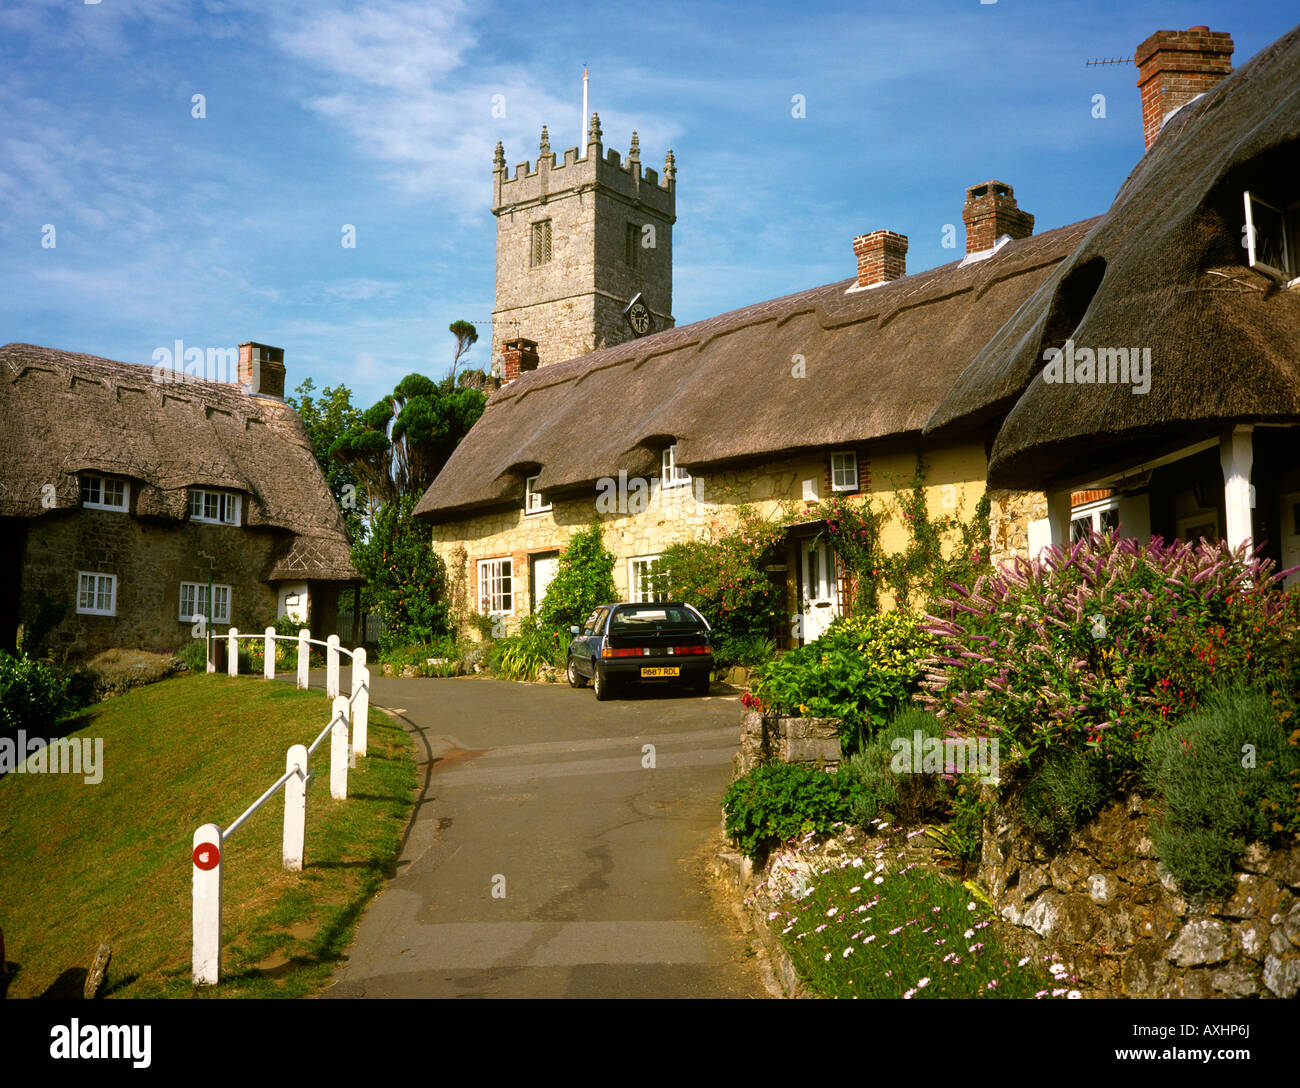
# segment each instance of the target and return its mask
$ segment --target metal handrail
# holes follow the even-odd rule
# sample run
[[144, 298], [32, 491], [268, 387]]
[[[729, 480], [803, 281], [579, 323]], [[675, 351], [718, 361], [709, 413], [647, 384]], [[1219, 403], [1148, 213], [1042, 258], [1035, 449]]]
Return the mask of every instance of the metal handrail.
[[233, 822], [221, 832], [221, 840], [223, 845], [243, 823], [264, 803], [271, 797], [296, 773], [299, 777], [304, 777], [300, 764], [295, 764], [293, 769], [287, 771]]
[[[267, 636], [263, 633], [241, 633], [235, 635], [236, 641], [243, 639], [254, 639], [264, 641]], [[295, 642], [303, 641], [295, 635], [277, 635], [270, 636], [274, 640], [283, 640]], [[310, 638], [306, 640], [309, 644], [328, 649], [328, 641]], [[339, 644], [336, 651], [354, 658], [356, 648], [349, 650]], [[227, 639], [231, 636], [227, 634], [218, 634], [214, 632], [213, 636], [214, 640]]]
[[310, 757], [326, 736], [330, 734], [337, 719], [336, 717], [332, 717], [331, 719], [313, 742], [308, 746], [307, 750]]

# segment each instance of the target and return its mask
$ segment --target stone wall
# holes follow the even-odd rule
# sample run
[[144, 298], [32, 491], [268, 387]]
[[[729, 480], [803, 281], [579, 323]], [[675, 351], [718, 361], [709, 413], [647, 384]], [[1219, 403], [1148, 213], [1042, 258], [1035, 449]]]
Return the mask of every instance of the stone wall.
[[[670, 543], [698, 539], [711, 530], [724, 530], [737, 524], [738, 507], [743, 503], [765, 518], [776, 518], [786, 504], [802, 502], [804, 480], [816, 481], [821, 498], [830, 497], [830, 452], [817, 452], [726, 469], [695, 477], [690, 487], [657, 490], [646, 508], [638, 511], [634, 502], [623, 501], [622, 510], [604, 514], [597, 507], [597, 490], [581, 497], [554, 497], [549, 511], [525, 515], [522, 494], [517, 508], [501, 508], [433, 526], [433, 547], [446, 564], [452, 585], [463, 585], [465, 605], [474, 609], [478, 600], [478, 561], [511, 556], [515, 597], [515, 609], [506, 621], [509, 630], [534, 609], [530, 594], [530, 564], [533, 558], [562, 551], [572, 534], [599, 520], [603, 525], [605, 545], [617, 556], [613, 576], [619, 598], [628, 597], [629, 559], [660, 554]], [[985, 459], [980, 446], [956, 446], [927, 451], [926, 499], [932, 515], [969, 517], [984, 488]], [[870, 495], [880, 505], [890, 504], [915, 476], [916, 451], [904, 444], [880, 444], [869, 453], [867, 447], [858, 448], [860, 493]], [[893, 552], [908, 545], [908, 529], [895, 517], [883, 528], [881, 546]], [[796, 571], [789, 561], [785, 575], [788, 600], [793, 605]]]
[[1040, 492], [1011, 491], [1003, 489], [990, 489], [990, 540], [992, 560], [996, 564], [1019, 558], [1030, 558], [1028, 526], [1031, 521], [1045, 519], [1048, 515], [1046, 495]]
[[1180, 895], [1175, 881], [1159, 862], [1148, 832], [1148, 803], [1135, 794], [1124, 802], [1114, 802], [1059, 850], [1049, 851], [1018, 830], [1004, 812], [986, 819], [979, 878], [1005, 921], [1020, 928], [1027, 940], [1057, 952], [1072, 972], [1102, 995], [1133, 997], [1294, 997], [1300, 989], [1300, 838], [1289, 847], [1269, 852], [1255, 846], [1238, 866], [1236, 891], [1226, 900], [1196, 903]]
[[798, 718], [780, 717], [749, 711], [742, 718], [740, 747], [733, 761], [736, 775], [745, 774], [761, 763], [772, 760], [788, 763], [813, 763], [827, 770], [836, 770], [842, 757], [839, 735], [840, 720], [835, 718]]
[[[259, 579], [269, 570], [281, 533], [250, 528], [143, 519], [121, 512], [77, 509], [53, 512], [31, 520], [21, 568], [22, 616], [29, 621], [43, 593], [67, 604], [67, 615], [49, 637], [49, 646], [69, 657], [86, 657], [114, 647], [171, 653], [189, 641], [192, 623], [179, 620], [181, 581], [212, 582], [231, 586], [231, 623], [243, 631], [257, 631], [275, 620], [277, 601], [274, 586]], [[76, 614], [78, 571], [116, 575], [116, 616]]]

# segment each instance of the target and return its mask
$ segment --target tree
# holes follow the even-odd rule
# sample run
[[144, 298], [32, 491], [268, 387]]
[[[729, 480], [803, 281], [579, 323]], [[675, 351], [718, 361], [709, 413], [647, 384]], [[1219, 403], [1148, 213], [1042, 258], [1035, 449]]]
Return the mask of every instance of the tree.
[[457, 365], [462, 358], [478, 340], [478, 331], [472, 323], [462, 320], [457, 320], [449, 325], [449, 330], [456, 339], [456, 348], [452, 363], [450, 378], [450, 384], [454, 389]]
[[574, 533], [558, 560], [556, 573], [549, 585], [539, 615], [541, 623], [547, 627], [566, 629], [571, 625], [582, 624], [597, 606], [616, 600], [616, 592], [612, 576], [615, 556], [604, 547], [601, 523], [595, 521], [589, 528]]
[[367, 579], [366, 596], [370, 608], [381, 617], [387, 629], [380, 644], [386, 647], [428, 642], [451, 631], [451, 621], [447, 600], [445, 566], [433, 550], [430, 529], [414, 519], [413, 512], [420, 496], [407, 494], [381, 507], [372, 520], [367, 538], [353, 549], [353, 563]]
[[350, 540], [355, 541], [363, 534], [362, 512], [365, 508], [364, 488], [353, 469], [329, 456], [331, 449], [341, 436], [358, 423], [361, 413], [352, 403], [350, 390], [344, 385], [324, 388], [319, 399], [313, 396], [315, 387], [311, 378], [307, 378], [297, 387], [296, 394], [285, 399], [299, 414], [312, 446], [313, 453], [325, 476], [328, 486], [342, 510]]

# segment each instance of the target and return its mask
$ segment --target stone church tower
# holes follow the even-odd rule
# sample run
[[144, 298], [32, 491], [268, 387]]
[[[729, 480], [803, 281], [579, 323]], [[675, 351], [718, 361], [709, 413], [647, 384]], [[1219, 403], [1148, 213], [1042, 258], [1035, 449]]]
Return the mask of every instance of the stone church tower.
[[568, 148], [558, 165], [544, 126], [535, 170], [523, 161], [509, 178], [501, 142], [496, 143], [492, 213], [497, 217], [496, 303], [493, 312], [492, 365], [509, 378], [534, 365], [547, 365], [625, 342], [638, 334], [625, 311], [638, 295], [649, 313], [649, 333], [672, 327], [672, 226], [675, 221], [675, 165], [672, 150], [668, 150], [662, 180], [654, 169], [642, 169], [636, 132], [625, 159], [614, 149], [603, 155], [599, 117], [593, 113], [585, 156], [578, 158], [578, 148]]

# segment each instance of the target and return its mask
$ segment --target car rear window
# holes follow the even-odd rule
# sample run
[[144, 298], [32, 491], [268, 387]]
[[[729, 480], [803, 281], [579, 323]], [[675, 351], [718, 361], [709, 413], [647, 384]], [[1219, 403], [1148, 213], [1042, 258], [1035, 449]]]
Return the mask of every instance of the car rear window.
[[619, 609], [614, 615], [611, 625], [611, 630], [631, 630], [661, 626], [704, 628], [699, 617], [686, 608], [657, 605], [649, 605]]

